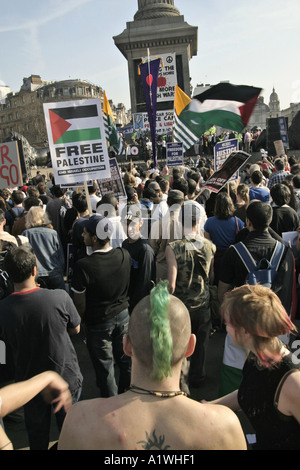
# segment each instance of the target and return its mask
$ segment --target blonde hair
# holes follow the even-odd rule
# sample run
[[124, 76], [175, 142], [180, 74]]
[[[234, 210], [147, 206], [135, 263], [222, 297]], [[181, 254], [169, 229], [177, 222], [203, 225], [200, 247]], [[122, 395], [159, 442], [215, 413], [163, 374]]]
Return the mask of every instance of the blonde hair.
[[35, 227], [44, 226], [48, 226], [50, 225], [50, 221], [47, 214], [46, 213], [41, 207], [37, 206], [32, 206], [34, 207], [31, 207], [26, 215], [26, 227], [27, 229]]
[[123, 177], [123, 182], [125, 186], [132, 186], [132, 187], [136, 186], [136, 181], [135, 177], [132, 173], [126, 172]]
[[256, 355], [264, 366], [269, 367], [275, 362], [280, 360], [280, 344], [277, 337], [296, 331], [296, 328], [291, 321], [277, 295], [269, 288], [258, 285], [243, 285], [225, 294], [223, 302], [221, 306], [221, 314], [231, 326], [237, 330], [243, 328], [252, 336], [252, 340]]

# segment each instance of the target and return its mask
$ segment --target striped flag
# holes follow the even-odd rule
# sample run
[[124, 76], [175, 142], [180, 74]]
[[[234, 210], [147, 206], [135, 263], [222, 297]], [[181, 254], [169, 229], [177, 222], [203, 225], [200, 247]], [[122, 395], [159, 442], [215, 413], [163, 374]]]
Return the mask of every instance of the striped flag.
[[173, 134], [175, 142], [182, 142], [184, 151], [186, 151], [200, 138], [192, 132], [190, 128], [184, 122], [180, 117], [182, 112], [188, 107], [192, 100], [176, 85], [175, 92], [175, 98], [174, 105], [175, 109], [174, 118], [174, 123]]
[[52, 132], [53, 144], [66, 144], [76, 142], [83, 142], [101, 139], [101, 131], [99, 125], [99, 119], [97, 106], [94, 104], [89, 105], [79, 106], [57, 107], [49, 110], [49, 118]]
[[243, 85], [239, 86], [226, 83], [222, 83], [213, 86], [206, 91], [190, 99], [177, 85], [175, 93], [175, 109], [174, 140], [183, 142], [185, 150], [189, 148], [211, 127], [215, 125], [232, 131], [243, 132], [248, 123], [262, 89]]
[[106, 138], [110, 146], [114, 148], [118, 155], [122, 154], [123, 148], [123, 142], [118, 133], [114, 120], [111, 108], [105, 92], [104, 90], [103, 116], [103, 118]]

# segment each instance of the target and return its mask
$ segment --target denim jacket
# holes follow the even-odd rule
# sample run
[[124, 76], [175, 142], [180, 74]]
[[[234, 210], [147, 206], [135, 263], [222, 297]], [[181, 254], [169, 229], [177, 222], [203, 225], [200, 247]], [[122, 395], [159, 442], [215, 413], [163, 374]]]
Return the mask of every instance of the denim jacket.
[[22, 235], [28, 237], [31, 246], [37, 258], [38, 264], [38, 276], [47, 276], [62, 273], [64, 269], [64, 255], [62, 245], [57, 232], [53, 229], [46, 227], [40, 226], [38, 227], [33, 227], [25, 230]]

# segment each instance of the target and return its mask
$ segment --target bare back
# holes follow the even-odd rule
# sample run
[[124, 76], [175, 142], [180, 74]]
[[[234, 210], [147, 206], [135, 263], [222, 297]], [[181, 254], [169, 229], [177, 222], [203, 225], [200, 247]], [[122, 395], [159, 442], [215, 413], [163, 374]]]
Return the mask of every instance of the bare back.
[[246, 449], [246, 445], [244, 435], [238, 419], [232, 411], [220, 405], [201, 404], [183, 396], [179, 396], [171, 398], [160, 398], [153, 396], [136, 394], [130, 391], [123, 394], [109, 398], [91, 400], [75, 404], [68, 413], [59, 441], [58, 450], [65, 450], [79, 449], [84, 450], [210, 450], [224, 449], [241, 450]]

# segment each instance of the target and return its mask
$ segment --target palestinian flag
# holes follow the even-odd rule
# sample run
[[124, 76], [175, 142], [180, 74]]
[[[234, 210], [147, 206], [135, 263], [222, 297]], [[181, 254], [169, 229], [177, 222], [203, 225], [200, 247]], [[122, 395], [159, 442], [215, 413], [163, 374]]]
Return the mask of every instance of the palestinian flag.
[[226, 83], [221, 83], [212, 87], [191, 99], [177, 86], [175, 93], [175, 112], [174, 135], [175, 140], [183, 142], [185, 151], [189, 148], [212, 126], [219, 126], [223, 128], [241, 133], [247, 125], [257, 102], [260, 93], [262, 89], [243, 85], [239, 86]]
[[103, 118], [106, 138], [110, 146], [114, 148], [118, 155], [122, 154], [123, 148], [123, 144], [122, 140], [119, 135], [115, 124], [111, 108], [105, 92], [104, 90], [103, 116]]
[[96, 140], [101, 140], [101, 133], [99, 125], [99, 118], [98, 109], [96, 104], [81, 105], [79, 106], [74, 105], [66, 107], [56, 107], [52, 109], [49, 109], [49, 117], [53, 141], [54, 144], [66, 144], [76, 142], [82, 142]]

